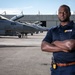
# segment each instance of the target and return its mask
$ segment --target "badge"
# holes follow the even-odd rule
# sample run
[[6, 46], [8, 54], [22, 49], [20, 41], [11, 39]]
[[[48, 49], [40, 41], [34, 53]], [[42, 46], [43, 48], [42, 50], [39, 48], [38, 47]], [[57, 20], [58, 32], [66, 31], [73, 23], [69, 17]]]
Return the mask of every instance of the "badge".
[[64, 32], [72, 32], [72, 29], [68, 29], [70, 30], [64, 30]]
[[52, 66], [53, 69], [56, 69], [57, 67], [58, 66], [54, 63]]

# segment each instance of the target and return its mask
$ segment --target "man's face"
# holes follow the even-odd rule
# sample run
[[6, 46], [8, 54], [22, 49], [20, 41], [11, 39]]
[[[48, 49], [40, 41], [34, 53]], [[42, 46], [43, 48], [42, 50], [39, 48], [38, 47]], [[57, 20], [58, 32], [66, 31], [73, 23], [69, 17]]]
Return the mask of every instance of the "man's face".
[[66, 7], [60, 7], [58, 11], [58, 17], [61, 22], [65, 22], [69, 21], [70, 13]]

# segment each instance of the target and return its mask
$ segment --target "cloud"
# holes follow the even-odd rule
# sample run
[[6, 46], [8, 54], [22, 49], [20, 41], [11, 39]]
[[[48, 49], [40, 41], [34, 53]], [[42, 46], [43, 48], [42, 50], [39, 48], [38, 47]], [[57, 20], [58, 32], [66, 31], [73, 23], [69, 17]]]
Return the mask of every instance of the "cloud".
[[27, 6], [29, 7], [17, 8], [7, 8], [1, 9], [0, 7], [0, 14], [4, 14], [4, 12], [8, 15], [15, 14], [13, 15], [19, 14], [23, 11], [24, 12], [28, 10], [34, 8], [31, 6]]
[[2, 12], [6, 12], [6, 14], [17, 14], [22, 11], [15, 9], [0, 9], [0, 14], [5, 14]]

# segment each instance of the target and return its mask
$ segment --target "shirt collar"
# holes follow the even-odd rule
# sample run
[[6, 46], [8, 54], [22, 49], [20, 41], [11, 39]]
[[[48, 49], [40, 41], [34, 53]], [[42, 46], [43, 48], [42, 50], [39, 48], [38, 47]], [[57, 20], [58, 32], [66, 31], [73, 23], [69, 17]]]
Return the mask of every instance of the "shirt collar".
[[60, 25], [57, 27], [64, 29], [68, 28], [72, 28], [74, 23], [75, 22], [71, 21], [66, 25], [64, 26]]

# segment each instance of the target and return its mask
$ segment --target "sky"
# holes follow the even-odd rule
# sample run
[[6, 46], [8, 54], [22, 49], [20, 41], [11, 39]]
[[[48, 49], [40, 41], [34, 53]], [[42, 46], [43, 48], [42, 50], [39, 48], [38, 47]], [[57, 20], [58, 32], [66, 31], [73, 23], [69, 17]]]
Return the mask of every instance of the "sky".
[[72, 13], [75, 12], [75, 6], [74, 8], [75, 4], [75, 0], [0, 0], [0, 14], [5, 14], [6, 12], [7, 15], [11, 15], [9, 14], [14, 15], [12, 14], [16, 15], [22, 13], [25, 15], [38, 15], [36, 14], [45, 15], [52, 15], [57, 14], [58, 8], [61, 6], [59, 5], [65, 4], [69, 6], [70, 6]]

